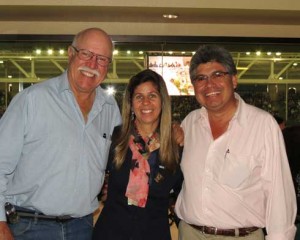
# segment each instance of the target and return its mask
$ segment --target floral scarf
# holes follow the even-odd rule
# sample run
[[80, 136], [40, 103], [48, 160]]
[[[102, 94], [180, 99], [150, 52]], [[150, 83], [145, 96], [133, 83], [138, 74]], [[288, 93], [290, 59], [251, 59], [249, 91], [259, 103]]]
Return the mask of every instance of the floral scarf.
[[139, 134], [137, 129], [135, 127], [134, 133], [130, 137], [129, 142], [129, 146], [132, 152], [132, 161], [128, 184], [125, 195], [128, 199], [128, 205], [134, 205], [140, 207], [145, 207], [147, 200], [149, 190], [150, 174], [150, 168], [149, 161], [154, 157], [152, 153], [160, 147], [158, 133], [154, 132], [151, 136], [144, 138]]

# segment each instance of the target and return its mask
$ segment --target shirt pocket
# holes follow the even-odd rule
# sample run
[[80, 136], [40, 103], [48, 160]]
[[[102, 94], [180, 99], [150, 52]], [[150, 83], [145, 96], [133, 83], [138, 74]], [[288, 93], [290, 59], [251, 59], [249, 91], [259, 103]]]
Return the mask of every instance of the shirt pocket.
[[96, 157], [96, 158], [100, 164], [100, 169], [105, 171], [107, 162], [108, 159], [109, 151], [111, 144], [111, 140], [109, 138], [100, 136], [98, 140], [97, 149], [97, 151], [99, 155], [100, 156]]
[[227, 154], [226, 158], [225, 158], [221, 168], [220, 169], [220, 173], [218, 178], [220, 183], [234, 189], [239, 188], [241, 188], [246, 185], [251, 176], [252, 172], [252, 168], [254, 156], [237, 155], [230, 153], [231, 154]]

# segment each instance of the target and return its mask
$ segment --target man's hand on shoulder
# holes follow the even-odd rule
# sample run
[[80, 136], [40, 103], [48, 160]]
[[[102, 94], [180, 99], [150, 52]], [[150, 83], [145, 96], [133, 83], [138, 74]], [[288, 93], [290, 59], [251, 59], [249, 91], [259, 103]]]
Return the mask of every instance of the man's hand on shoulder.
[[175, 140], [178, 145], [183, 146], [184, 144], [184, 134], [183, 130], [180, 125], [179, 123], [175, 122], [172, 125], [172, 133]]

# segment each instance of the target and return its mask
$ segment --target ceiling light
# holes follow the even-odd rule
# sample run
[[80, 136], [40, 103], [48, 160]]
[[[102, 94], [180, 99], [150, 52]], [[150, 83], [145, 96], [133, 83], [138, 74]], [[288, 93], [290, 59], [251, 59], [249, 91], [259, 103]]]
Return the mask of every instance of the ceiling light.
[[62, 49], [60, 49], [59, 52], [60, 55], [63, 55], [64, 54], [64, 50]]
[[39, 54], [37, 55], [41, 54], [41, 49], [37, 49], [36, 52], [36, 54]]
[[246, 55], [250, 55], [250, 52], [246, 52]]
[[293, 66], [297, 66], [299, 64], [297, 63], [293, 63]]
[[113, 53], [113, 55], [118, 55], [118, 50], [114, 50]]
[[52, 49], [48, 49], [47, 53], [49, 54], [47, 55], [52, 55], [53, 54], [53, 50]]
[[163, 14], [163, 17], [166, 18], [170, 19], [174, 19], [178, 18], [178, 15], [176, 14]]
[[268, 57], [269, 56], [272, 55], [272, 52], [267, 52]]

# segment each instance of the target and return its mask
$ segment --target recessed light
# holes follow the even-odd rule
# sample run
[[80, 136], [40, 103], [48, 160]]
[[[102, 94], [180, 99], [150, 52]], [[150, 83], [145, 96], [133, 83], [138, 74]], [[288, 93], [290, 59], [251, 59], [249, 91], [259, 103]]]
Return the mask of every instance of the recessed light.
[[170, 19], [174, 19], [178, 18], [178, 15], [174, 14], [163, 14], [163, 17], [166, 18]]

